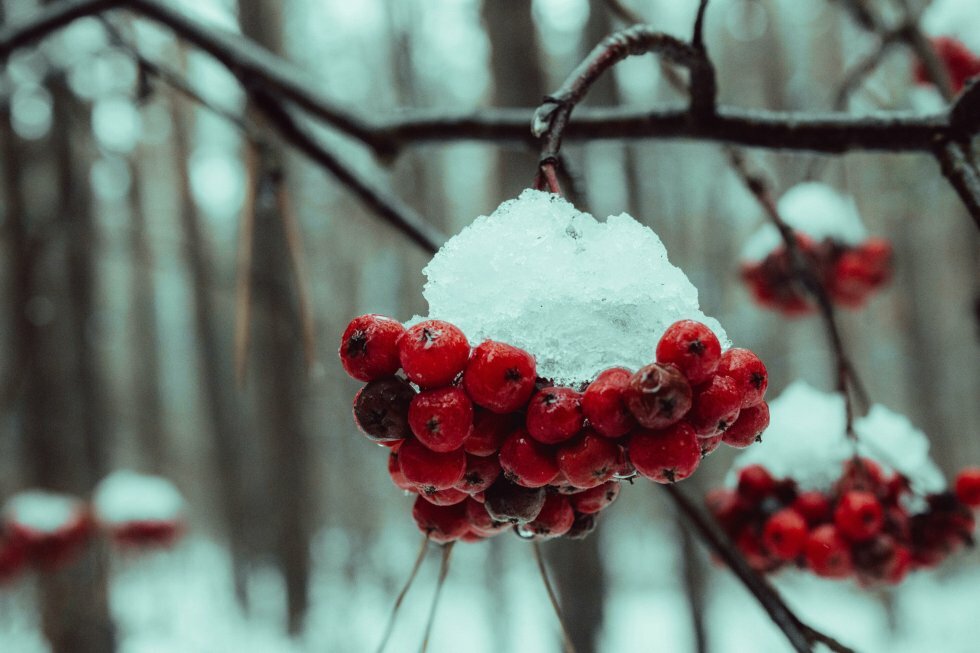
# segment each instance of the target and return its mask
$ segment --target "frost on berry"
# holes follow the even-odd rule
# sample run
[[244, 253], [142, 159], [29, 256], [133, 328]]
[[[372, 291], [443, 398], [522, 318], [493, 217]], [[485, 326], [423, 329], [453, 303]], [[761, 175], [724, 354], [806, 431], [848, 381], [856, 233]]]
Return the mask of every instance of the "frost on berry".
[[407, 329], [399, 342], [399, 354], [401, 366], [409, 379], [424, 388], [428, 388], [449, 385], [464, 368], [470, 355], [469, 343], [461, 330], [448, 322], [437, 320], [426, 320]]
[[411, 435], [411, 431], [408, 421], [409, 406], [416, 392], [409, 383], [396, 377], [392, 377], [370, 382], [355, 395], [353, 407], [354, 420], [359, 429], [370, 439], [379, 442], [390, 442], [400, 440]]
[[641, 368], [631, 377], [626, 394], [627, 405], [635, 418], [642, 426], [652, 429], [661, 429], [676, 423], [687, 413], [691, 406], [692, 394], [691, 386], [678, 369], [672, 366], [654, 363]]
[[536, 440], [546, 444], [556, 444], [569, 439], [577, 434], [583, 427], [585, 418], [582, 409], [582, 395], [572, 389], [563, 387], [545, 387], [532, 397], [527, 409], [526, 426], [528, 434]]
[[399, 360], [398, 343], [405, 329], [399, 322], [380, 315], [370, 314], [354, 318], [343, 333], [339, 350], [341, 361], [346, 372], [355, 379], [363, 381], [371, 381], [395, 374], [400, 366]]
[[675, 365], [691, 384], [695, 385], [707, 380], [717, 369], [721, 355], [721, 346], [717, 337], [705, 324], [692, 320], [682, 320], [670, 325], [656, 347], [656, 359], [658, 363]]

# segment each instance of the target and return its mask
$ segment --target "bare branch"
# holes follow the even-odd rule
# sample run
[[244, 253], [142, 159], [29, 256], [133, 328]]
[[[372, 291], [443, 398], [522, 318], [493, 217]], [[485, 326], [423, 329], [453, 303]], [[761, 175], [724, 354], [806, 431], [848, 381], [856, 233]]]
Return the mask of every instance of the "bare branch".
[[939, 146], [936, 150], [936, 156], [943, 174], [954, 188], [976, 224], [980, 229], [980, 172], [970, 158], [967, 149], [962, 143], [952, 141]]

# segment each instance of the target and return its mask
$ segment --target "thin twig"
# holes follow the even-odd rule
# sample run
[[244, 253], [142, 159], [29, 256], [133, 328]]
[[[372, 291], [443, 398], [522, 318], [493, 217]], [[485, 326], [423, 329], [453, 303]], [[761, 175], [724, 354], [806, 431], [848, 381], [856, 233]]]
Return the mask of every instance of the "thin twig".
[[553, 585], [549, 577], [540, 548], [539, 542], [533, 540], [532, 547], [535, 560], [546, 591], [558, 621], [560, 629], [564, 650], [568, 653], [575, 653], [575, 648], [570, 635], [569, 630], [565, 622], [558, 598]]
[[980, 229], [980, 172], [969, 156], [967, 146], [959, 142], [952, 141], [938, 146], [936, 150], [936, 156], [943, 174], [954, 188], [976, 224]]
[[240, 217], [240, 225], [236, 259], [236, 281], [233, 346], [236, 381], [240, 388], [244, 384], [250, 345], [252, 296], [252, 277], [251, 270], [254, 245], [255, 209], [258, 189], [258, 175], [259, 157], [254, 144], [248, 143], [245, 146], [245, 178], [244, 199]]
[[449, 542], [442, 545], [442, 555], [439, 573], [435, 590], [427, 620], [423, 639], [419, 653], [426, 653], [434, 623], [441, 594], [443, 588], [450, 568], [451, 555], [455, 542]]
[[383, 653], [393, 631], [395, 622], [400, 608], [421, 567], [428, 549], [429, 540], [428, 537], [423, 536], [419, 550], [409, 575], [396, 598], [391, 611], [381, 640], [376, 650], [376, 653]]

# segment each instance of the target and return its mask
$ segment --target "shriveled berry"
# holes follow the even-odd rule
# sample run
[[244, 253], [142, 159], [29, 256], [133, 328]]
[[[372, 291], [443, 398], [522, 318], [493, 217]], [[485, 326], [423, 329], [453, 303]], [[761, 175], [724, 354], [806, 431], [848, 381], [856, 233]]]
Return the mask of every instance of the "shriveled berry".
[[593, 514], [576, 513], [571, 527], [564, 535], [565, 538], [577, 540], [583, 539], [593, 532], [596, 527], [596, 516]]
[[431, 388], [450, 384], [464, 368], [469, 358], [470, 351], [468, 341], [460, 329], [450, 323], [438, 320], [426, 320], [409, 328], [401, 338], [399, 346], [399, 355], [401, 366], [409, 379], [424, 388]]
[[371, 381], [394, 375], [400, 367], [399, 354], [399, 340], [405, 331], [404, 327], [397, 321], [380, 315], [370, 314], [354, 318], [347, 327], [342, 336], [339, 353], [343, 367], [350, 376], [360, 381]]
[[650, 429], [661, 429], [676, 423], [691, 409], [692, 392], [690, 384], [680, 371], [672, 366], [653, 363], [642, 368], [632, 375], [626, 393], [627, 406], [639, 424]]
[[960, 502], [972, 508], [980, 508], [980, 467], [972, 467], [961, 470], [955, 480], [954, 490], [956, 496]]
[[526, 405], [533, 392], [536, 375], [536, 366], [534, 358], [528, 352], [504, 343], [487, 340], [475, 348], [465, 370], [463, 377], [463, 385], [470, 397], [477, 405], [497, 413], [508, 413], [518, 410]]
[[656, 361], [662, 364], [672, 364], [680, 370], [692, 385], [696, 385], [707, 380], [717, 369], [721, 355], [721, 345], [716, 335], [705, 324], [692, 320], [681, 320], [671, 325], [662, 336], [656, 348]]
[[502, 469], [496, 457], [480, 457], [466, 454], [467, 465], [463, 477], [454, 487], [465, 492], [470, 495], [485, 491], [500, 475]]
[[501, 476], [492, 486], [485, 491], [484, 508], [493, 520], [502, 522], [525, 523], [536, 518], [544, 504], [546, 493], [543, 487], [535, 488], [529, 488], [514, 484]]
[[354, 398], [353, 407], [354, 420], [359, 429], [370, 439], [377, 442], [396, 442], [411, 435], [408, 418], [410, 404], [417, 391], [407, 382], [394, 376], [370, 382], [362, 388]]
[[557, 455], [558, 466], [568, 483], [575, 487], [586, 489], [601, 485], [610, 479], [616, 471], [620, 450], [618, 446], [608, 439], [596, 435], [588, 429], [583, 435], [562, 445], [559, 449]]
[[511, 527], [511, 523], [507, 521], [497, 521], [492, 518], [483, 504], [471, 498], [466, 501], [466, 512], [470, 525], [471, 530], [485, 537], [492, 536]]
[[546, 444], [554, 444], [565, 441], [574, 436], [583, 428], [584, 416], [582, 410], [582, 395], [570, 388], [558, 387], [545, 387], [533, 396], [528, 405], [526, 419], [527, 433], [536, 440]]
[[478, 456], [492, 456], [497, 454], [505, 438], [516, 430], [520, 423], [518, 416], [511, 414], [496, 414], [481, 408], [475, 409], [473, 429], [463, 442], [463, 448], [467, 453]]
[[809, 525], [813, 526], [831, 521], [833, 512], [830, 500], [826, 495], [818, 491], [806, 491], [798, 494], [796, 498], [792, 504], [792, 508], [804, 517]]
[[473, 406], [467, 394], [457, 387], [445, 387], [432, 390], [422, 391], [412, 399], [409, 409], [408, 419], [412, 431], [421, 443], [434, 451], [441, 452], [452, 451], [461, 447], [466, 437], [470, 434], [473, 424]]
[[791, 508], [785, 508], [773, 514], [766, 522], [763, 529], [763, 542], [767, 550], [774, 556], [785, 561], [793, 560], [801, 553], [806, 543], [808, 535], [807, 523], [803, 516]]
[[741, 409], [737, 419], [721, 435], [726, 444], [735, 448], [744, 448], [756, 442], [761, 442], [762, 434], [768, 426], [770, 421], [770, 413], [768, 404], [764, 401], [759, 404]]
[[742, 468], [738, 474], [737, 489], [739, 494], [751, 502], [757, 503], [774, 493], [777, 487], [777, 482], [764, 466], [754, 464]]
[[854, 541], [868, 540], [881, 531], [884, 523], [884, 511], [876, 496], [870, 492], [862, 491], [850, 491], [841, 496], [834, 513], [834, 522], [839, 532], [848, 539]]
[[631, 462], [639, 474], [658, 483], [672, 483], [685, 479], [695, 471], [701, 461], [701, 450], [693, 428], [684, 421], [662, 430], [638, 430], [629, 438], [628, 453]]
[[455, 488], [448, 488], [448, 489], [428, 491], [422, 491], [418, 494], [433, 504], [443, 506], [454, 505], [462, 502], [470, 497], [467, 493]]
[[460, 538], [469, 530], [470, 526], [467, 516], [465, 503], [459, 503], [447, 506], [441, 506], [431, 503], [421, 496], [416, 499], [413, 508], [413, 517], [419, 529], [431, 540], [442, 543], [446, 543]]
[[529, 488], [542, 487], [552, 482], [560, 474], [553, 450], [530, 437], [526, 431], [522, 429], [513, 433], [503, 444], [499, 456], [499, 462], [507, 477], [514, 482]]
[[600, 373], [584, 392], [582, 398], [583, 413], [597, 433], [605, 437], [616, 438], [623, 436], [636, 426], [636, 421], [626, 403], [626, 393], [632, 373], [624, 368], [610, 368]]
[[563, 535], [569, 531], [574, 522], [575, 516], [568, 497], [554, 493], [547, 495], [541, 510], [535, 519], [519, 527], [524, 532], [532, 535], [537, 539], [551, 539]]
[[745, 408], [757, 405], [763, 401], [768, 385], [768, 373], [764, 364], [752, 350], [741, 348], [733, 348], [728, 350], [722, 355], [717, 371], [717, 375], [730, 377], [736, 382], [738, 389], [742, 394], [741, 406]]
[[829, 578], [845, 578], [853, 573], [853, 564], [848, 542], [840, 535], [836, 527], [831, 524], [824, 524], [811, 531], [807, 539], [803, 553], [808, 568], [819, 576]]
[[466, 457], [461, 448], [450, 452], [435, 452], [414, 439], [409, 439], [398, 449], [398, 459], [401, 470], [407, 480], [423, 491], [431, 491], [451, 488], [462, 478], [466, 468]]
[[395, 486], [407, 492], [417, 492], [417, 486], [407, 479], [401, 470], [397, 451], [393, 451], [389, 454], [388, 471], [390, 476]]
[[694, 388], [691, 408], [685, 419], [690, 423], [699, 437], [709, 437], [724, 433], [738, 418], [741, 408], [742, 394], [736, 382], [729, 377], [717, 375], [703, 384]]
[[572, 506], [576, 512], [584, 514], [591, 514], [599, 512], [613, 503], [618, 496], [621, 488], [620, 483], [614, 481], [610, 481], [601, 485], [573, 495], [569, 497]]

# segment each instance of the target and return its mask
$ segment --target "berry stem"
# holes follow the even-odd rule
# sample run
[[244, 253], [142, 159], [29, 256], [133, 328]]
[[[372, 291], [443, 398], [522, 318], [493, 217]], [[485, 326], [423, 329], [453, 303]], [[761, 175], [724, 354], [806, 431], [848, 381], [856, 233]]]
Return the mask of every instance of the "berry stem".
[[562, 639], [564, 649], [566, 653], [575, 653], [575, 648], [566, 625], [554, 587], [548, 575], [538, 540], [532, 542], [533, 551], [536, 563], [545, 588], [559, 623]]
[[427, 536], [423, 536], [419, 550], [409, 575], [401, 590], [397, 596], [392, 608], [383, 636], [375, 653], [383, 653], [392, 633], [398, 612], [406, 596], [418, 573], [427, 553], [429, 540]]
[[437, 579], [435, 592], [433, 596], [421, 646], [420, 653], [426, 653], [438, 606], [442, 591], [449, 571], [452, 552], [455, 542], [449, 542], [442, 545], [442, 554], [438, 578]]

